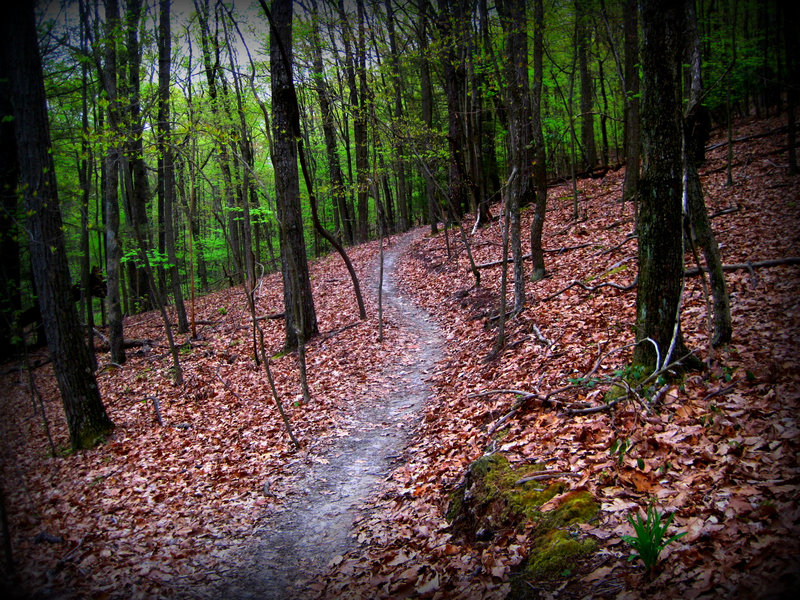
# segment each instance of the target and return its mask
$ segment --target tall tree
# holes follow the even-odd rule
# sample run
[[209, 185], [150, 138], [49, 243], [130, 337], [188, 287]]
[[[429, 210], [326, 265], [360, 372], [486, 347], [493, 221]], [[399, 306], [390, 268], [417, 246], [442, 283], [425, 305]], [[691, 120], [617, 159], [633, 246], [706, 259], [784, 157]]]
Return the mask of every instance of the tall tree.
[[[420, 48], [420, 54], [419, 63], [422, 121], [428, 132], [432, 132], [433, 124], [433, 107], [430, 65], [428, 54], [428, 16], [429, 2], [422, 2], [420, 19], [417, 31]], [[435, 183], [431, 173], [426, 169], [423, 175], [425, 183], [425, 194], [427, 210], [427, 216], [431, 234], [437, 234], [439, 214], [435, 190]]]
[[311, 6], [312, 26], [311, 35], [312, 49], [312, 67], [314, 75], [314, 82], [319, 100], [329, 173], [334, 201], [340, 217], [344, 239], [347, 244], [353, 244], [355, 240], [352, 208], [347, 201], [337, 144], [334, 110], [331, 101], [331, 96], [328, 84], [326, 80], [323, 64], [321, 42], [319, 32], [319, 18], [316, 0], [312, 0]]
[[[404, 111], [402, 97], [403, 88], [400, 71], [400, 61], [395, 28], [395, 18], [393, 4], [397, 0], [385, 0], [388, 35], [389, 34], [391, 71], [394, 95], [394, 111], [395, 127], [401, 130]], [[406, 231], [410, 226], [409, 206], [406, 179], [406, 168], [404, 156], [405, 151], [402, 136], [397, 134], [394, 138], [395, 161], [394, 168], [397, 174], [397, 205], [400, 218], [399, 227], [401, 231]]]
[[547, 201], [547, 182], [546, 159], [541, 111], [543, 79], [543, 45], [544, 35], [543, 0], [534, 0], [533, 67], [533, 83], [531, 101], [531, 119], [534, 149], [534, 176], [536, 192], [536, 203], [531, 227], [530, 238], [532, 257], [532, 279], [536, 281], [542, 279], [545, 275], [544, 254], [542, 244], [542, 240]]
[[0, 11], [1, 61], [7, 66], [20, 174], [26, 211], [32, 268], [51, 358], [66, 414], [72, 447], [77, 449], [92, 447], [113, 430], [113, 424], [107, 415], [99, 394], [75, 305], [72, 301], [71, 288], [51, 145], [43, 76], [32, 2], [4, 3]]
[[467, 25], [465, 0], [439, 0], [438, 28], [442, 53], [441, 60], [444, 76], [445, 97], [447, 102], [448, 120], [447, 138], [449, 149], [449, 206], [453, 219], [459, 218], [463, 212], [468, 209], [468, 200], [465, 161], [464, 134], [465, 127], [463, 122], [466, 116], [463, 104], [465, 93], [465, 74], [463, 36], [463, 28]]
[[[284, 291], [285, 321], [286, 325], [285, 348], [296, 348], [299, 341], [304, 342], [318, 333], [318, 327], [309, 278], [301, 208], [297, 162], [297, 144], [295, 133], [300, 131], [298, 109], [293, 92], [292, 75], [292, 0], [274, 0], [272, 8], [272, 27], [270, 33], [270, 64], [272, 99], [273, 165], [275, 172], [277, 203], [277, 216], [280, 228], [281, 244], [281, 257]], [[299, 323], [294, 314], [299, 314]], [[298, 340], [298, 330], [302, 339]]]
[[[131, 184], [123, 196], [126, 200], [126, 213], [132, 227], [138, 229], [147, 248], [151, 248], [150, 233], [148, 222], [147, 203], [150, 197], [147, 167], [144, 156], [144, 123], [141, 113], [140, 77], [141, 55], [139, 39], [139, 28], [142, 17], [142, 0], [126, 0], [125, 23], [126, 40], [122, 54], [125, 71], [120, 78], [123, 83], [119, 90], [124, 102], [125, 116], [124, 120], [126, 137], [121, 165], [123, 186]], [[128, 269], [129, 294], [135, 306], [140, 310], [149, 310], [155, 306], [154, 301], [149, 292], [148, 280], [145, 266], [139, 261], [129, 261]]]
[[633, 356], [634, 363], [649, 366], [659, 366], [684, 353], [679, 321], [684, 272], [684, 259], [682, 217], [682, 133], [681, 84], [682, 30], [684, 23], [684, 1], [664, 0], [640, 0], [640, 11], [642, 22], [642, 143], [644, 166], [640, 184], [640, 197], [636, 339], [638, 343]]
[[174, 209], [176, 205], [176, 190], [175, 171], [171, 136], [170, 93], [171, 43], [170, 0], [159, 0], [160, 11], [158, 40], [159, 62], [158, 112], [157, 139], [159, 152], [158, 163], [158, 193], [163, 202], [164, 212], [164, 243], [166, 250], [168, 263], [167, 272], [177, 315], [179, 333], [186, 333], [189, 329], [178, 272], [174, 230]]
[[626, 168], [623, 186], [623, 202], [631, 202], [635, 204], [638, 192], [640, 169], [640, 152], [641, 154], [639, 103], [639, 48], [637, 0], [625, 0], [623, 12], [624, 44], [624, 91], [625, 95], [624, 116], [624, 132]]
[[[364, 96], [366, 92], [366, 74], [361, 67], [365, 57], [363, 29], [363, 0], [357, 0], [359, 24], [359, 42], [356, 47], [356, 56], [354, 56], [352, 46], [353, 35], [345, 5], [343, 0], [338, 1], [338, 12], [342, 30], [342, 40], [345, 51], [345, 70], [349, 91], [350, 108], [353, 115], [353, 130], [355, 150], [357, 203], [356, 201], [358, 241], [368, 240], [368, 219], [369, 169], [367, 139], [367, 119], [368, 113]], [[357, 80], [357, 71], [360, 81]]]
[[532, 111], [528, 69], [527, 26], [526, 8], [524, 3], [505, 0], [498, 0], [496, 4], [506, 38], [507, 100], [509, 117], [508, 134], [511, 159], [509, 163], [510, 177], [507, 209], [510, 215], [510, 233], [512, 254], [514, 266], [515, 313], [524, 309], [525, 295], [525, 283], [521, 244], [520, 217], [520, 207], [535, 204], [533, 136], [531, 126]]
[[588, 170], [593, 169], [597, 162], [597, 154], [594, 133], [593, 95], [593, 87], [591, 74], [589, 70], [589, 58], [588, 53], [591, 46], [591, 30], [589, 26], [589, 9], [586, 0], [575, 0], [576, 38], [576, 47], [580, 84], [581, 138], [583, 149], [583, 169]]
[[123, 320], [120, 294], [122, 249], [119, 233], [120, 223], [119, 200], [119, 174], [121, 158], [119, 135], [121, 135], [121, 117], [119, 104], [117, 78], [117, 48], [120, 31], [119, 9], [117, 0], [106, 0], [105, 53], [101, 76], [108, 105], [108, 143], [103, 165], [104, 196], [103, 201], [106, 241], [107, 305], [109, 324], [110, 358], [116, 364], [124, 364], [126, 357], [123, 345]]
[[18, 214], [18, 198], [17, 193], [18, 171], [13, 120], [13, 108], [10, 102], [10, 92], [7, 72], [8, 64], [0, 60], [0, 250], [3, 258], [0, 262], [0, 318], [0, 360], [11, 358], [20, 340], [16, 340], [16, 323], [21, 307], [20, 284], [19, 232], [17, 224]]

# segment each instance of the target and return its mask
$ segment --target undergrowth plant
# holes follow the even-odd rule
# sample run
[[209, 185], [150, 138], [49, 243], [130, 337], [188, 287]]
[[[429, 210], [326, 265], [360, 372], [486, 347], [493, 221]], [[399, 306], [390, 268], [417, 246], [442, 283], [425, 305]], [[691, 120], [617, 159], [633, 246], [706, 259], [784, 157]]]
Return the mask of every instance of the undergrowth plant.
[[637, 512], [635, 521], [630, 514], [627, 518], [633, 527], [636, 535], [632, 536], [625, 535], [621, 536], [624, 541], [631, 545], [634, 551], [629, 557], [629, 561], [641, 559], [648, 571], [652, 572], [662, 550], [670, 543], [684, 536], [687, 532], [681, 532], [664, 540], [664, 536], [672, 521], [674, 513], [669, 514], [663, 522], [662, 521], [666, 513], [658, 511], [655, 502], [651, 502], [644, 516]]

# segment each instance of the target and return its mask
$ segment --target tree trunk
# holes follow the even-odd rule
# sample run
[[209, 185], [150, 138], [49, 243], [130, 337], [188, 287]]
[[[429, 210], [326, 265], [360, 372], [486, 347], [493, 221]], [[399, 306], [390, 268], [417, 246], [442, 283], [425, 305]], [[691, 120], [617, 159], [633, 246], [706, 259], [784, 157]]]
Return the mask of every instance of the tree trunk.
[[588, 8], [583, 0], [575, 0], [576, 34], [576, 47], [580, 82], [581, 138], [583, 149], [583, 170], [589, 171], [593, 169], [597, 162], [597, 154], [594, 136], [593, 93], [592, 79], [588, 66], [588, 52], [591, 42], [591, 34], [587, 23], [588, 17]]
[[[401, 128], [404, 116], [404, 112], [402, 100], [402, 85], [400, 75], [400, 63], [394, 24], [395, 19], [392, 4], [398, 0], [384, 0], [387, 14], [387, 25], [390, 48], [390, 58], [394, 97], [394, 117], [397, 129]], [[409, 204], [407, 200], [408, 194], [405, 173], [404, 145], [402, 141], [402, 136], [397, 135], [394, 144], [395, 155], [394, 168], [397, 174], [397, 206], [399, 214], [399, 231], [404, 232], [410, 228]]]
[[718, 246], [708, 218], [701, 181], [698, 172], [698, 167], [705, 159], [705, 145], [710, 135], [711, 119], [707, 108], [701, 105], [703, 93], [703, 86], [701, 74], [700, 40], [697, 29], [697, 20], [694, 0], [685, 0], [686, 10], [685, 27], [690, 74], [689, 99], [684, 117], [683, 132], [685, 197], [687, 204], [686, 209], [692, 237], [700, 246], [710, 273], [711, 287], [713, 299], [713, 324], [712, 345], [717, 346], [729, 342], [732, 334], [732, 326], [729, 297]]
[[[642, 34], [642, 147], [644, 155], [644, 169], [640, 183], [640, 200], [636, 337], [637, 344], [632, 361], [650, 368], [663, 366], [670, 358], [682, 356], [684, 349], [680, 334], [679, 317], [684, 272], [681, 215], [682, 164], [681, 91], [681, 34], [683, 26], [683, 3], [670, 0], [641, 0]], [[649, 342], [648, 338], [657, 344], [658, 350]]]
[[525, 299], [525, 282], [521, 247], [520, 208], [535, 203], [534, 173], [533, 168], [535, 159], [531, 126], [532, 113], [528, 69], [527, 26], [525, 3], [501, 0], [496, 3], [506, 37], [507, 101], [509, 119], [508, 134], [511, 159], [510, 164], [509, 191], [507, 195], [508, 209], [510, 213], [510, 232], [512, 255], [514, 262], [514, 282], [515, 300], [514, 313], [523, 310]]
[[32, 3], [3, 3], [0, 13], [1, 59], [8, 69], [18, 159], [28, 224], [32, 270], [38, 293], [38, 299], [54, 370], [66, 413], [71, 443], [75, 449], [92, 447], [113, 430], [113, 424], [107, 415], [99, 394], [72, 295], [51, 147], [43, 75]]
[[0, 252], [2, 256], [0, 263], [0, 335], [0, 361], [4, 361], [13, 357], [24, 340], [17, 339], [17, 315], [21, 309], [20, 283], [19, 230], [15, 220], [18, 210], [17, 186], [18, 182], [18, 168], [13, 120], [13, 108], [11, 104], [7, 70], [9, 65], [0, 61]]
[[[142, 13], [142, 0], [128, 0], [126, 14], [127, 45], [124, 55], [127, 68], [127, 79], [123, 88], [126, 111], [127, 136], [124, 153], [127, 162], [132, 184], [132, 194], [126, 195], [128, 199], [126, 211], [132, 226], [139, 229], [147, 249], [151, 244], [147, 213], [147, 202], [149, 198], [149, 186], [146, 165], [144, 159], [143, 138], [144, 128], [140, 106], [140, 70], [141, 58], [138, 34]], [[132, 299], [140, 311], [150, 310], [155, 306], [148, 290], [149, 286], [145, 267], [132, 260], [128, 265]]]
[[312, 0], [312, 29], [311, 33], [312, 51], [312, 66], [317, 94], [319, 100], [329, 173], [335, 206], [338, 210], [344, 241], [348, 244], [353, 244], [355, 240], [354, 229], [355, 224], [351, 208], [347, 202], [336, 137], [333, 107], [331, 105], [329, 89], [324, 72], [316, 0]]
[[[433, 116], [432, 89], [430, 71], [430, 63], [428, 57], [428, 37], [427, 26], [428, 22], [427, 9], [427, 1], [421, 7], [420, 25], [418, 29], [420, 49], [420, 78], [422, 119], [427, 131], [432, 132], [433, 123], [432, 114]], [[435, 190], [435, 183], [427, 168], [423, 175], [425, 183], [425, 193], [427, 209], [427, 216], [431, 234], [435, 236], [438, 232], [438, 212]]]
[[531, 120], [533, 136], [535, 162], [534, 167], [534, 176], [536, 191], [536, 201], [530, 236], [532, 257], [532, 280], [537, 281], [545, 277], [544, 254], [542, 244], [543, 229], [546, 215], [547, 189], [546, 157], [541, 115], [541, 107], [543, 80], [543, 45], [544, 33], [543, 0], [534, 0], [533, 67], [534, 72], [531, 102]]
[[796, 26], [800, 17], [800, 12], [796, 3], [788, 2], [783, 4], [785, 12], [784, 20], [784, 39], [786, 67], [787, 106], [788, 134], [787, 133], [789, 174], [798, 175], [798, 168], [796, 147], [797, 139], [795, 122], [798, 93], [798, 88], [800, 84], [800, 67], [798, 63], [800, 59]]
[[188, 325], [179, 275], [175, 245], [175, 237], [173, 224], [176, 195], [175, 174], [171, 135], [169, 96], [170, 91], [171, 40], [170, 13], [170, 0], [159, 0], [160, 11], [159, 32], [159, 90], [158, 143], [160, 152], [159, 187], [159, 194], [163, 199], [165, 216], [164, 227], [164, 240], [168, 262], [166, 272], [170, 283], [177, 316], [178, 333], [187, 333]]
[[[291, 65], [292, 57], [292, 0], [274, 0], [272, 12], [274, 29], [270, 34], [270, 66], [273, 109], [272, 119], [273, 141], [273, 153], [272, 160], [276, 179], [277, 209], [281, 240], [281, 258], [283, 278], [286, 332], [285, 347], [290, 350], [298, 346], [297, 331], [302, 326], [300, 342], [304, 342], [319, 333], [309, 278], [302, 219], [297, 162], [297, 144], [294, 132], [300, 132], [298, 110], [293, 92]], [[295, 311], [300, 315], [300, 323], [296, 324]]]
[[[113, 141], [109, 144], [103, 167], [105, 184], [103, 205], [106, 235], [106, 245], [107, 305], [109, 326], [110, 358], [111, 362], [121, 365], [125, 363], [126, 357], [123, 342], [122, 308], [120, 295], [121, 279], [121, 261], [122, 249], [119, 234], [120, 221], [119, 206], [119, 168], [121, 157], [119, 144]], [[106, 4], [105, 47], [105, 62], [102, 74], [104, 88], [108, 103], [108, 121], [112, 140], [121, 133], [121, 119], [117, 87], [117, 54], [116, 49], [120, 33], [119, 7], [116, 0], [108, 0]]]
[[639, 183], [640, 167], [640, 151], [639, 94], [639, 48], [637, 0], [625, 0], [624, 9], [624, 51], [625, 55], [624, 78], [625, 93], [624, 128], [626, 170], [623, 186], [623, 202], [631, 202], [636, 206]]
[[463, 127], [462, 121], [466, 115], [461, 100], [464, 96], [465, 69], [464, 64], [464, 51], [461, 41], [460, 28], [465, 26], [464, 14], [465, 4], [463, 0], [459, 0], [454, 3], [449, 0], [439, 0], [439, 28], [442, 47], [442, 63], [444, 75], [448, 117], [448, 130], [447, 139], [450, 152], [449, 175], [449, 193], [451, 209], [456, 211], [452, 218], [460, 218], [467, 207], [467, 184], [465, 175]]

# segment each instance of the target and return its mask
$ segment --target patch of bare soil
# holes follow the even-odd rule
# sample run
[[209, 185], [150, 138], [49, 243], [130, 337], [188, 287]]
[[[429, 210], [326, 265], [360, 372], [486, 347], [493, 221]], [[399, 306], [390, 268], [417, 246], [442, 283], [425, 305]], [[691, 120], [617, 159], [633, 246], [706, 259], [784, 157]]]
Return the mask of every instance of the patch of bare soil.
[[[322, 589], [321, 577], [328, 567], [337, 563], [351, 547], [353, 522], [370, 494], [395, 466], [409, 434], [419, 418], [421, 408], [431, 391], [425, 379], [441, 356], [441, 335], [438, 327], [426, 312], [416, 307], [397, 290], [394, 279], [395, 263], [419, 234], [419, 230], [394, 239], [385, 251], [383, 293], [385, 326], [402, 331], [406, 348], [397, 348], [397, 357], [366, 381], [360, 399], [348, 407], [325, 453], [308, 454], [293, 467], [296, 483], [286, 500], [244, 544], [232, 553], [219, 584], [198, 595], [204, 597], [276, 599], [302, 598]], [[377, 264], [370, 285], [377, 289]]]

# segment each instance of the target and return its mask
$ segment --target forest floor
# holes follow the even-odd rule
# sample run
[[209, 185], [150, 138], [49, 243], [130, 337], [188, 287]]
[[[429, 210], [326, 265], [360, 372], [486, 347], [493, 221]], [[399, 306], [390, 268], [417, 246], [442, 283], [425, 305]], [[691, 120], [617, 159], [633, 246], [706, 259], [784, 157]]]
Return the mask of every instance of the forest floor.
[[[573, 414], [574, 409], [602, 407], [606, 385], [583, 386], [577, 381], [599, 362], [596, 378], [613, 378], [630, 360], [630, 348], [608, 353], [632, 342], [636, 291], [608, 287], [586, 290], [601, 283], [631, 284], [637, 269], [631, 209], [619, 204], [623, 168], [601, 179], [579, 180], [578, 219], [574, 219], [570, 183], [550, 187], [545, 232], [547, 279], [527, 286], [526, 310], [507, 324], [507, 344], [500, 356], [492, 356], [500, 283], [500, 266], [481, 267], [481, 286], [475, 289], [464, 250], [453, 231], [429, 237], [420, 229], [402, 255], [406, 237], [392, 237], [386, 251], [401, 305], [387, 305], [383, 343], [379, 343], [375, 285], [364, 285], [369, 319], [359, 322], [349, 279], [338, 255], [312, 263], [312, 285], [322, 334], [307, 346], [311, 404], [302, 404], [294, 354], [273, 360], [277, 385], [303, 449], [292, 450], [251, 349], [249, 319], [241, 287], [217, 292], [198, 300], [199, 340], [179, 336], [186, 383], [173, 387], [162, 325], [154, 312], [125, 319], [126, 337], [153, 340], [117, 369], [102, 352], [97, 382], [116, 429], [105, 445], [70, 454], [63, 412], [49, 365], [32, 370], [35, 395], [25, 372], [5, 370], [2, 381], [0, 469], [21, 598], [135, 598], [282, 597], [260, 592], [270, 586], [286, 589], [284, 597], [357, 598], [505, 598], [512, 575], [529, 552], [534, 525], [527, 523], [474, 542], [457, 535], [445, 517], [451, 495], [459, 488], [471, 463], [488, 452], [502, 453], [514, 468], [537, 463], [564, 475], [565, 492], [588, 491], [600, 505], [598, 517], [571, 528], [573, 538], [593, 540], [598, 550], [570, 567], [524, 584], [528, 597], [663, 598], [779, 598], [800, 587], [800, 430], [796, 424], [800, 400], [800, 277], [797, 264], [727, 272], [734, 327], [734, 341], [710, 355], [701, 278], [687, 277], [682, 324], [685, 341], [710, 366], [664, 388], [656, 405], [623, 402], [591, 414]], [[785, 133], [735, 143], [732, 186], [725, 186], [725, 146], [711, 150], [701, 174], [713, 225], [726, 265], [800, 256], [800, 180], [785, 173]], [[652, 501], [675, 515], [671, 531], [687, 534], [664, 549], [657, 573], [647, 574], [620, 537], [633, 532], [625, 517]], [[497, 220], [470, 237], [476, 261], [484, 265], [501, 258], [501, 227]], [[281, 311], [280, 276], [269, 275], [259, 289], [258, 314]], [[375, 274], [377, 241], [348, 250], [363, 283]], [[736, 137], [778, 130], [785, 120], [739, 122]], [[283, 341], [282, 321], [265, 319], [267, 346], [277, 353]], [[511, 414], [520, 395], [494, 393], [504, 388], [537, 393]], [[42, 404], [56, 451], [53, 455], [43, 427]], [[529, 231], [531, 213], [525, 210], [522, 230]], [[536, 398], [568, 386], [544, 403]], [[411, 299], [437, 322], [411, 307]], [[156, 421], [155, 398], [164, 423]]]

